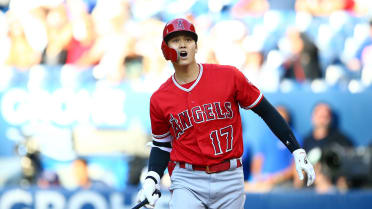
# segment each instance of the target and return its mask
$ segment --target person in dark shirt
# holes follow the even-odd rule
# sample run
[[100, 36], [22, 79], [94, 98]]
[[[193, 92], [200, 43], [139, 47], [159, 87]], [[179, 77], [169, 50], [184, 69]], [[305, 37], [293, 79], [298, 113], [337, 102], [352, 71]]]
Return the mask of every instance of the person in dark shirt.
[[290, 44], [290, 51], [291, 55], [284, 61], [283, 65], [284, 71], [282, 79], [293, 79], [299, 82], [310, 81], [323, 78], [323, 74], [320, 63], [319, 54], [319, 50], [312, 40], [305, 34], [294, 28], [289, 28], [286, 34], [286, 38]]
[[321, 157], [317, 159], [314, 166], [317, 178], [314, 185], [316, 193], [332, 193], [346, 190], [349, 188], [347, 176], [336, 175], [336, 168], [334, 168], [322, 160], [327, 155], [328, 151], [337, 147], [352, 148], [353, 144], [352, 140], [336, 126], [335, 115], [330, 105], [324, 102], [319, 102], [314, 107], [312, 113], [312, 122], [313, 128], [309, 134], [304, 139], [303, 147], [309, 154], [310, 162], [316, 155], [317, 150], [320, 150]]
[[303, 145], [305, 150], [309, 151], [316, 147], [323, 148], [327, 148], [334, 144], [338, 144], [342, 146], [349, 147], [353, 147], [353, 144], [350, 138], [337, 127], [335, 123], [332, 110], [329, 104], [323, 102], [319, 102], [321, 103], [316, 104], [313, 110], [312, 115], [312, 122], [313, 128], [309, 134], [305, 137]]

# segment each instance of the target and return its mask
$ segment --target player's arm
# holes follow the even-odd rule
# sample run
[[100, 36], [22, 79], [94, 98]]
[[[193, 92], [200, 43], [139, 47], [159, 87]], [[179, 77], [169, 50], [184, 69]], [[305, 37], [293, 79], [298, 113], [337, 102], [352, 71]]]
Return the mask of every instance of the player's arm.
[[170, 156], [169, 152], [165, 151], [158, 147], [153, 144], [152, 147], [149, 158], [148, 167], [148, 171], [147, 173], [141, 189], [137, 196], [137, 202], [141, 202], [147, 199], [148, 201], [147, 208], [154, 208], [156, 203], [160, 196], [155, 191], [160, 189], [159, 183], [162, 176], [166, 167], [167, 167]]
[[155, 191], [159, 189], [161, 185], [159, 185], [161, 177], [162, 177], [170, 159], [171, 143], [172, 137], [169, 131], [169, 125], [163, 115], [158, 105], [151, 96], [150, 105], [150, 116], [151, 120], [152, 136], [153, 140], [150, 144], [152, 148], [150, 154], [148, 164], [148, 171], [146, 175], [141, 189], [137, 196], [137, 202], [141, 202], [147, 199], [149, 203], [145, 206], [149, 208], [154, 208], [156, 202], [160, 197]]
[[170, 153], [172, 149], [171, 140], [172, 142], [172, 136], [169, 131], [170, 127], [169, 123], [162, 110], [159, 100], [156, 99], [157, 97], [153, 95], [150, 100], [150, 115], [152, 134], [152, 141], [150, 144], [152, 148], [150, 154], [148, 164], [148, 173], [155, 173], [156, 177], [156, 183], [159, 183], [159, 179], [162, 177], [170, 159]]
[[[158, 147], [152, 147], [149, 158], [148, 167], [148, 171], [151, 172], [151, 171], [154, 172], [158, 174], [160, 179], [162, 177], [170, 159], [170, 153], [161, 149]], [[159, 183], [157, 180], [156, 183]]]
[[306, 172], [308, 176], [308, 180], [307, 185], [311, 185], [315, 179], [315, 174], [314, 170], [312, 166], [307, 159], [305, 150], [301, 148], [292, 131], [287, 123], [284, 119], [274, 107], [263, 97], [261, 101], [256, 106], [251, 109], [262, 118], [271, 130], [283, 143], [289, 150], [293, 154], [296, 165], [296, 169], [301, 180], [303, 179], [302, 169]]
[[284, 119], [275, 108], [270, 104], [268, 100], [263, 97], [263, 98], [259, 104], [252, 108], [252, 110], [262, 118], [271, 130], [283, 143], [290, 151], [292, 153], [296, 150], [301, 148], [293, 133], [286, 121]]
[[[137, 202], [141, 202], [146, 199], [150, 203], [145, 206], [149, 208], [154, 208], [156, 202], [160, 196], [155, 191], [160, 189], [160, 181], [168, 164], [170, 158], [171, 142], [160, 142], [155, 137], [151, 143], [151, 150], [148, 163], [148, 171], [142, 186], [142, 188], [137, 197]], [[166, 141], [171, 136], [162, 139]]]
[[[172, 136], [168, 131], [166, 134], [158, 135], [154, 135], [153, 133], [153, 139], [150, 145], [152, 147], [149, 158], [148, 165], [148, 173], [151, 174], [157, 178], [153, 178], [153, 179], [157, 185], [162, 177], [170, 159], [170, 153], [172, 149], [171, 140], [172, 142]], [[146, 178], [152, 178], [149, 174]]]

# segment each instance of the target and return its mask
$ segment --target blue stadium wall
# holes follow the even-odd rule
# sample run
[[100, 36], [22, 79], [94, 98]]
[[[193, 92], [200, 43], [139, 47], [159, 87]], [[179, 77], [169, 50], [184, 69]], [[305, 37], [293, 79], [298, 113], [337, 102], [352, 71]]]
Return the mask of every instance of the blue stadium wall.
[[[337, 121], [340, 128], [354, 141], [355, 145], [368, 145], [372, 140], [372, 133], [370, 130], [370, 122], [372, 118], [372, 90], [368, 90], [358, 93], [351, 93], [337, 89], [330, 89], [321, 93], [314, 93], [304, 88], [285, 93], [265, 93], [264, 95], [275, 105], [281, 104], [288, 107], [293, 117], [293, 126], [300, 135], [304, 136], [311, 130], [311, 111], [316, 102], [323, 101], [330, 103], [338, 117]], [[23, 99], [27, 97], [34, 99], [31, 94], [26, 81], [18, 85], [10, 85], [8, 88], [0, 90], [0, 141], [2, 146], [0, 148], [0, 156], [10, 156], [14, 155], [14, 140], [9, 138], [9, 128], [15, 127], [19, 128], [32, 121], [26, 119], [13, 117], [26, 117], [22, 112], [26, 108], [32, 109], [35, 101]], [[104, 101], [108, 99], [113, 99], [106, 104], [114, 104], [120, 101], [124, 107], [113, 105], [117, 108], [119, 107], [117, 115], [121, 115], [125, 117], [125, 121], [121, 122], [120, 121], [113, 125], [113, 119], [103, 117], [100, 124], [92, 124], [100, 127], [109, 128], [119, 128], [124, 129], [130, 126], [132, 121], [140, 122], [146, 131], [150, 133], [149, 108], [149, 100], [151, 93], [142, 91], [141, 89], [133, 88], [131, 82], [127, 82], [108, 90], [115, 91], [115, 94], [121, 93], [125, 96], [119, 101], [115, 101], [115, 97], [109, 98], [90, 98], [91, 100], [82, 102], [90, 102], [99, 100]], [[244, 137], [247, 139], [255, 139], [262, 130], [267, 128], [261, 119], [251, 111], [242, 110], [241, 112], [244, 125]], [[55, 81], [50, 81], [49, 84], [43, 84], [42, 88], [49, 94], [46, 98], [40, 98], [48, 101], [49, 97], [54, 98], [62, 98], [56, 94], [62, 92], [64, 87], [58, 87]], [[63, 98], [53, 104], [59, 118], [62, 114], [75, 116], [68, 112], [68, 105], [74, 103]], [[98, 90], [95, 81], [87, 82], [85, 80], [77, 91], [86, 91], [90, 96], [95, 95]], [[111, 112], [111, 116], [107, 113], [103, 114], [101, 113], [112, 109], [109, 105], [106, 109], [104, 105], [102, 108], [90, 114], [98, 114], [101, 116], [114, 117], [116, 113]], [[76, 123], [73, 118], [69, 118], [73, 122], [61, 125], [72, 129]], [[59, 122], [51, 119], [51, 123], [56, 124]], [[42, 112], [42, 105], [40, 110], [32, 110]], [[72, 96], [78, 97], [78, 93]], [[43, 105], [43, 101], [39, 103]]]

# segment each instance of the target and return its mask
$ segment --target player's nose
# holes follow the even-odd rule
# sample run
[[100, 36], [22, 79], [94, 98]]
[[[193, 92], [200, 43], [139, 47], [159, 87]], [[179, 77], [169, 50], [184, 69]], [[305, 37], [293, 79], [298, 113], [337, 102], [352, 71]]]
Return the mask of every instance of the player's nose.
[[187, 40], [183, 38], [180, 40], [180, 46], [182, 47], [186, 47], [187, 45]]
[[182, 40], [180, 41], [180, 45], [178, 45], [182, 48], [185, 48], [186, 46], [186, 41]]

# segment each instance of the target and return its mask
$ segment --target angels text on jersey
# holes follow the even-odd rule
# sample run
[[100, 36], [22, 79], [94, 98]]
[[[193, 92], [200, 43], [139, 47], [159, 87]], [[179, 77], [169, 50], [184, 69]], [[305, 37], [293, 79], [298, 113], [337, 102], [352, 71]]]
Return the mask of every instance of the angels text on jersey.
[[196, 124], [204, 123], [209, 121], [216, 120], [225, 119], [229, 119], [233, 118], [233, 111], [231, 107], [231, 102], [224, 102], [221, 106], [221, 102], [212, 102], [214, 103], [209, 103], [192, 107], [191, 110], [187, 109], [179, 113], [174, 115], [170, 113], [170, 119], [169, 121], [174, 132], [174, 136], [178, 139], [186, 131], [193, 126], [193, 122]]

